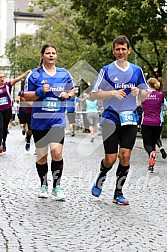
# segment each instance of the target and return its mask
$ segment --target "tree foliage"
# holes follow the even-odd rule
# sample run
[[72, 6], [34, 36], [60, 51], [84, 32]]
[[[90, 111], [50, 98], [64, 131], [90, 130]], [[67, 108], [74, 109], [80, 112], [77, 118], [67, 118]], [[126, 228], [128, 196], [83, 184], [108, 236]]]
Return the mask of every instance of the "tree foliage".
[[102, 65], [108, 64], [112, 59], [111, 49], [112, 47], [112, 41], [117, 35], [122, 34], [126, 35], [130, 39], [132, 50], [129, 60], [142, 66], [145, 73], [156, 77], [161, 76], [163, 71], [167, 65], [167, 47], [166, 43], [167, 35], [167, 29], [165, 30], [167, 18], [165, 6], [166, 1], [158, 0], [124, 0], [120, 1], [110, 0], [91, 0], [87, 1], [83, 0], [31, 0], [30, 10], [32, 11], [36, 4], [44, 11], [45, 19], [40, 25], [40, 28], [35, 35], [22, 35], [11, 40], [5, 48], [13, 69], [21, 72], [29, 68], [37, 67], [39, 61], [41, 46], [46, 43], [54, 44], [58, 50], [58, 65], [69, 69], [79, 61], [85, 61], [98, 71]]
[[[28, 68], [33, 68], [38, 66], [40, 58], [40, 53], [42, 45], [47, 43], [55, 45], [57, 49], [58, 55], [57, 65], [69, 69], [77, 62], [82, 60], [87, 61], [90, 65], [94, 66], [98, 66], [97, 59], [99, 52], [96, 43], [91, 43], [86, 39], [81, 38], [78, 32], [78, 26], [77, 26], [74, 18], [75, 16], [75, 11], [70, 10], [70, 5], [65, 4], [62, 0], [58, 5], [58, 0], [52, 9], [51, 7], [52, 1], [40, 1], [40, 7], [45, 9], [50, 8], [49, 12], [46, 12], [44, 20], [40, 22], [40, 26], [36, 34], [32, 35], [22, 35], [14, 38], [6, 44], [6, 54], [11, 64], [11, 68], [16, 72], [20, 72], [24, 71]], [[99, 68], [101, 64], [99, 59]]]
[[11, 71], [16, 74], [18, 74], [18, 75], [27, 70], [36, 67], [39, 63], [39, 49], [41, 45], [39, 40], [36, 40], [33, 36], [29, 35], [20, 35], [22, 36], [15, 37], [9, 41], [6, 45], [6, 55], [8, 58], [10, 62]]
[[[166, 0], [124, 0], [120, 1], [110, 0], [91, 0], [87, 1], [83, 0], [71, 0], [73, 4], [72, 8], [76, 9], [81, 14], [75, 19], [79, 27], [79, 31], [82, 36], [88, 38], [102, 48], [107, 43], [113, 40], [116, 35], [123, 34], [129, 38], [132, 48], [139, 58], [147, 65], [149, 70], [154, 77], [162, 76], [162, 70], [166, 62], [167, 47], [166, 46], [167, 32], [165, 28], [167, 24]], [[149, 47], [149, 51], [146, 51], [146, 47]], [[151, 54], [151, 60], [149, 59]]]

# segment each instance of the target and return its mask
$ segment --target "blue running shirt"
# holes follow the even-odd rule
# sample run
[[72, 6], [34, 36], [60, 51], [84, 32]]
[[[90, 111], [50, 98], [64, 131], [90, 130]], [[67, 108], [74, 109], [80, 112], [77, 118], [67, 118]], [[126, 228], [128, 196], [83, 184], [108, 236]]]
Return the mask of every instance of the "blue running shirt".
[[44, 97], [40, 98], [33, 102], [32, 110], [31, 129], [42, 130], [49, 129], [53, 127], [65, 127], [65, 100], [59, 98], [60, 92], [68, 92], [74, 88], [74, 84], [71, 76], [69, 72], [65, 69], [56, 67], [54, 75], [51, 75], [45, 71], [43, 67], [38, 70], [37, 68], [33, 69], [27, 77], [25, 82], [24, 91], [25, 93], [29, 92], [34, 91], [38, 88], [43, 86], [44, 83], [48, 83], [50, 86], [50, 91], [46, 93]]
[[142, 69], [138, 66], [128, 62], [129, 65], [127, 69], [123, 69], [118, 66], [116, 62], [117, 61], [115, 61], [110, 64], [105, 66], [103, 66], [98, 75], [96, 82], [95, 82], [93, 87], [92, 92], [96, 92], [99, 90], [109, 91], [114, 90], [125, 89], [124, 91], [126, 92], [127, 96], [123, 99], [119, 99], [115, 97], [108, 98], [103, 100], [103, 104], [104, 110], [101, 120], [101, 125], [105, 122], [110, 123], [120, 124], [120, 122], [119, 113], [125, 111], [133, 111], [135, 110], [137, 106], [136, 101], [136, 97], [131, 95], [131, 87], [137, 87], [142, 90], [143, 89], [148, 89], [148, 88]]
[[68, 113], [74, 113], [76, 110], [76, 103], [78, 103], [82, 100], [79, 98], [74, 96], [69, 99], [71, 100], [66, 100], [66, 109]]

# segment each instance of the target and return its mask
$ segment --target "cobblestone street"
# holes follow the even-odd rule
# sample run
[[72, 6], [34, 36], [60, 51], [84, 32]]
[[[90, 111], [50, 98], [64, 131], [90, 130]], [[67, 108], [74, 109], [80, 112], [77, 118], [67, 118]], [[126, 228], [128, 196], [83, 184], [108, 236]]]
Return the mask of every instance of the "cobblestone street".
[[[104, 154], [101, 136], [97, 136], [94, 143], [90, 143], [88, 134], [77, 132], [75, 137], [66, 134], [64, 149], [64, 171], [61, 184], [64, 189], [66, 200], [65, 202], [59, 202], [54, 200], [51, 195], [52, 183], [51, 172], [49, 168], [49, 190], [50, 194], [48, 199], [41, 199], [37, 197], [40, 184], [35, 165], [36, 158], [34, 154], [35, 149], [32, 141], [30, 153], [25, 151], [25, 138], [22, 134], [19, 125], [11, 129], [7, 139], [7, 152], [0, 155], [0, 252], [104, 252], [147, 252], [151, 251], [160, 252], [167, 252], [167, 159], [163, 160], [159, 150], [155, 167], [155, 172], [151, 175], [147, 170], [147, 155], [143, 148], [142, 138], [138, 135], [132, 155], [131, 166], [128, 178], [124, 187], [124, 193], [130, 202], [130, 206], [123, 206], [112, 204], [113, 194], [115, 186], [115, 175], [117, 163], [108, 174], [107, 180], [104, 185], [102, 195], [98, 198], [93, 197], [90, 192], [93, 183], [99, 168], [100, 162]], [[167, 139], [162, 139], [166, 150], [167, 152]]]

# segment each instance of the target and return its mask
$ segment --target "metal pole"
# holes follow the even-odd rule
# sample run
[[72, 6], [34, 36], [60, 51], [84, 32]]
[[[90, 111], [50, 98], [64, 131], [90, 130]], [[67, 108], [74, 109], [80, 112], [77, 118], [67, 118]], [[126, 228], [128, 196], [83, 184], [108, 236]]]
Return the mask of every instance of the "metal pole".
[[[17, 21], [15, 16], [14, 19], [14, 33], [15, 41], [15, 45], [14, 45], [16, 49], [16, 39], [17, 25]], [[13, 98], [15, 98], [15, 84], [13, 87]], [[13, 73], [15, 79], [16, 76], [15, 67]]]

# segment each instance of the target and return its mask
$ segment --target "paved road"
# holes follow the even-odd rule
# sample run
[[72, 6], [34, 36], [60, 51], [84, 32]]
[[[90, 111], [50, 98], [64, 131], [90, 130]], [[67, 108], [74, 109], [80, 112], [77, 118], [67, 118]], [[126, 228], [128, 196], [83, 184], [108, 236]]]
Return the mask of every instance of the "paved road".
[[[92, 184], [99, 168], [99, 164], [103, 156], [103, 148], [101, 142], [101, 136], [96, 137], [95, 143], [90, 143], [89, 139], [85, 139], [86, 134], [78, 134], [74, 137], [67, 135], [64, 148], [64, 161], [65, 165], [62, 183], [66, 196], [66, 202], [56, 202], [50, 194], [49, 199], [41, 199], [37, 198], [39, 186], [39, 181], [35, 167], [34, 145], [32, 144], [29, 154], [24, 149], [24, 138], [21, 133], [19, 126], [11, 128], [7, 141], [7, 152], [0, 155], [0, 252], [77, 252], [81, 251], [86, 252], [99, 252], [103, 251], [108, 252], [145, 252], [154, 251], [163, 252], [167, 251], [167, 160], [162, 159], [160, 153], [158, 153], [155, 174], [149, 174], [147, 170], [147, 155], [143, 149], [141, 137], [138, 136], [132, 157], [130, 173], [124, 188], [124, 195], [130, 199], [130, 206], [120, 206], [112, 203], [113, 193], [115, 182], [115, 177], [116, 165], [109, 173], [101, 197], [97, 199], [91, 196], [90, 192]], [[51, 186], [52, 182], [51, 173], [49, 173], [49, 190], [51, 193]], [[166, 150], [167, 150], [167, 139], [163, 139]]]

